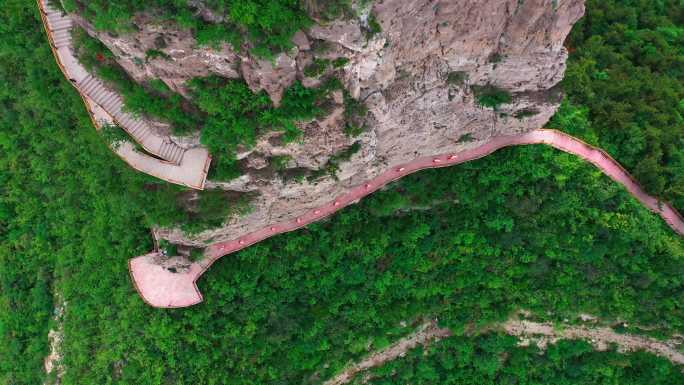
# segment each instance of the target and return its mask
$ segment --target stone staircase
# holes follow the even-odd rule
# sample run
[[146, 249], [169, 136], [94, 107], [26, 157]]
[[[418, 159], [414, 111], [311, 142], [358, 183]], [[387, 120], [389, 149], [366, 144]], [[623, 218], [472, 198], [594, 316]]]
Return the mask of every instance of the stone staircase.
[[[106, 87], [103, 82], [84, 68], [75, 58], [71, 35], [71, 31], [74, 24], [71, 18], [60, 10], [51, 6], [47, 0], [38, 0], [45, 27], [53, 47], [53, 51], [60, 67], [66, 76], [74, 85], [86, 100], [97, 105], [110, 117], [112, 121], [123, 129], [149, 153], [172, 165], [183, 167], [183, 161], [187, 151], [194, 151], [191, 160], [192, 166], [183, 172], [202, 173], [204, 175], [190, 175], [186, 178], [195, 181], [201, 180], [201, 186], [184, 183], [179, 183], [195, 188], [203, 188], [209, 163], [211, 159], [206, 149], [202, 148], [185, 149], [174, 142], [170, 137], [160, 135], [144, 120], [134, 114], [126, 111], [121, 97], [115, 92]], [[199, 166], [204, 159], [204, 168]], [[172, 173], [178, 177], [179, 172]], [[160, 173], [154, 176], [167, 175]], [[174, 184], [179, 182], [170, 179]]]
[[[186, 150], [172, 141], [170, 137], [163, 137], [157, 134], [149, 124], [135, 115], [125, 111], [123, 101], [118, 94], [108, 89], [101, 80], [81, 68], [74, 71], [65, 64], [65, 70], [81, 93], [99, 105], [111, 115], [119, 126], [123, 129], [148, 152], [164, 160], [174, 164], [180, 164]], [[73, 22], [69, 16], [54, 8], [45, 0], [40, 0], [45, 11], [46, 24], [54, 46], [60, 53], [67, 51], [73, 55], [73, 49], [71, 37], [71, 30], [73, 26]], [[71, 60], [67, 62], [73, 66], [80, 66], [77, 60]], [[84, 76], [70, 76], [81, 74]]]

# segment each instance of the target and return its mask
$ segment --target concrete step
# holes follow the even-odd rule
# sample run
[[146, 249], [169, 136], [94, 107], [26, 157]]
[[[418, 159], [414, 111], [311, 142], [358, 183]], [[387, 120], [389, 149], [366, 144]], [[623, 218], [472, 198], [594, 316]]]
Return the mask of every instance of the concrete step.
[[98, 80], [94, 79], [93, 81], [84, 88], [83, 87], [82, 92], [92, 98], [92, 96], [96, 90], [101, 88], [102, 86]]
[[53, 39], [54, 44], [60, 46], [60, 48], [69, 44], [70, 44], [71, 40], [71, 37], [69, 36], [60, 36], [62, 37], [57, 37]]
[[173, 148], [171, 143], [167, 142], [165, 142], [163, 146], [163, 150], [162, 151], [161, 150], [159, 155], [163, 158], [167, 160], [171, 159], [170, 158], [170, 154]]
[[116, 111], [120, 110], [123, 105], [121, 102], [121, 98], [117, 96], [107, 108], [110, 113], [110, 115], [115, 111]]
[[182, 147], [176, 145], [176, 147], [173, 155], [172, 156], [172, 161], [177, 164], [180, 164], [185, 151]]
[[117, 96], [119, 95], [114, 94], [114, 97], [108, 102], [104, 105], [104, 108], [108, 111], [115, 109], [120, 100], [121, 99]]
[[133, 133], [137, 136], [141, 136], [145, 131], [149, 131], [147, 128], [146, 124], [142, 121], [140, 120], [136, 120], [131, 128]]
[[55, 20], [52, 24], [56, 27], [60, 25], [72, 24], [71, 23], [71, 18], [67, 17], [64, 17], [59, 20]]
[[87, 75], [89, 76], [83, 81], [79, 87], [80, 87], [82, 92], [86, 94], [86, 91], [90, 92], [99, 83], [96, 78], [91, 75]]
[[63, 19], [50, 24], [49, 26], [50, 28], [53, 32], [69, 28], [73, 25], [71, 19], [69, 18], [65, 18]]
[[122, 109], [123, 105], [121, 98], [117, 98], [115, 103], [113, 103], [113, 104], [109, 111], [119, 111]]
[[169, 149], [169, 145], [168, 142], [163, 141], [161, 145], [159, 151], [159, 156], [160, 156], [165, 159], [167, 159], [167, 154]]
[[126, 114], [124, 114], [121, 119], [118, 120], [125, 126], [126, 130], [130, 132], [130, 128], [133, 124], [133, 120], [131, 119], [130, 115]]
[[100, 104], [105, 110], [108, 110], [109, 106], [111, 106], [111, 102], [116, 98], [116, 94], [110, 91], [105, 91], [101, 97], [102, 100]]
[[70, 37], [71, 35], [71, 31], [67, 29], [63, 29], [52, 33], [52, 36], [54, 40], [65, 37]]
[[90, 81], [86, 82], [80, 86], [80, 91], [84, 94], [90, 97], [92, 94], [92, 90], [96, 87], [96, 83], [94, 79]]
[[62, 48], [63, 47], [67, 47], [71, 45], [71, 37], [64, 37], [62, 38], [61, 38], [53, 40], [54, 44], [54, 46], [58, 49]]
[[54, 37], [53, 40], [55, 43], [56, 44], [62, 42], [66, 42], [71, 41], [71, 35], [66, 35], [68, 36], [64, 36]]
[[78, 84], [78, 86], [82, 88], [83, 87], [93, 80], [93, 76], [91, 74], [87, 74]]
[[52, 12], [48, 11], [47, 14], [48, 22], [49, 26], [66, 18], [60, 13], [62, 12]]
[[134, 117], [131, 119], [131, 123], [129, 128], [131, 132], [135, 134], [139, 130], [140, 124], [140, 120]]
[[71, 33], [72, 28], [72, 24], [70, 22], [66, 23], [60, 23], [60, 25], [50, 27], [50, 31], [51, 30], [53, 34], [59, 32], [65, 31]]
[[142, 125], [147, 129], [141, 129], [141, 130], [138, 137], [138, 141], [142, 143], [143, 142], [153, 135], [153, 134], [152, 130], [148, 129], [146, 125]]
[[106, 91], [104, 88], [98, 87], [91, 92], [91, 98], [97, 103], [101, 105], [102, 105], [102, 101], [105, 95]]
[[120, 120], [127, 116], [128, 114], [123, 111], [123, 108], [120, 108], [120, 109], [112, 111], [111, 112], [114, 118], [118, 120]]
[[178, 155], [178, 146], [175, 146], [175, 145], [171, 147], [168, 153], [168, 160], [171, 162], [175, 163]]

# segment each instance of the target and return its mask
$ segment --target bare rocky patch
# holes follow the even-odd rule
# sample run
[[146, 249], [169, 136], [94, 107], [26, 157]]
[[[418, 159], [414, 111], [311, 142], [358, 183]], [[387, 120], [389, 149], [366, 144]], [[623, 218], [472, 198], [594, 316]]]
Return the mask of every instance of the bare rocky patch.
[[60, 295], [55, 295], [55, 302], [57, 305], [54, 309], [53, 318], [52, 318], [55, 323], [55, 328], [50, 329], [48, 333], [48, 338], [50, 349], [48, 356], [44, 360], [44, 369], [47, 375], [44, 385], [56, 385], [61, 383], [61, 379], [65, 372], [65, 368], [62, 362], [61, 348], [64, 334], [63, 319], [66, 306], [66, 302], [62, 299]]

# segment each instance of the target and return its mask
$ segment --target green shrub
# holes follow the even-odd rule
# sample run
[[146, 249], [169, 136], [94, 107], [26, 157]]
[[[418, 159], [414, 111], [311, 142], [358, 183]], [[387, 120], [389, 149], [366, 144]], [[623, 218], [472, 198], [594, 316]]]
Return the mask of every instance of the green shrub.
[[324, 176], [324, 175], [328, 175], [334, 178], [337, 178], [337, 172], [339, 169], [339, 165], [343, 162], [349, 161], [353, 155], [357, 153], [361, 148], [360, 142], [354, 142], [352, 145], [342, 150], [329, 158], [325, 165], [321, 168], [311, 173], [308, 178], [309, 181], [314, 181]]
[[266, 57], [274, 53], [289, 50], [292, 46], [291, 39], [296, 31], [306, 29], [312, 24], [300, 2], [289, 0], [231, 0], [209, 1], [205, 4], [215, 12], [227, 16], [223, 23], [208, 23], [197, 16], [197, 12], [189, 7], [187, 2], [171, 0], [142, 1], [134, 0], [122, 0], [114, 2], [103, 0], [92, 0], [87, 2], [79, 2], [67, 1], [71, 11], [77, 11], [92, 23], [96, 29], [117, 32], [123, 32], [135, 30], [131, 20], [136, 13], [146, 11], [158, 21], [174, 21], [183, 27], [193, 30], [197, 41], [201, 44], [217, 45], [222, 42], [228, 42], [238, 49], [242, 40], [248, 40], [253, 47], [253, 53]]
[[146, 61], [152, 60], [157, 58], [161, 58], [166, 60], [170, 60], [170, 56], [162, 51], [157, 49], [148, 49], [145, 53], [145, 57]]
[[586, 124], [568, 127], [568, 132], [603, 147], [636, 178], [648, 192], [674, 204], [680, 212], [684, 211], [684, 146], [683, 111], [678, 104], [684, 97], [684, 41], [682, 27], [681, 3], [676, 0], [652, 1], [588, 0], [586, 14], [574, 27], [565, 44], [571, 51], [562, 85], [567, 97], [567, 108], [551, 124], [558, 126], [560, 121], [575, 118], [581, 110]]
[[135, 114], [144, 115], [170, 123], [174, 134], [181, 135], [191, 133], [199, 129], [202, 118], [202, 114], [182, 97], [168, 88], [161, 80], [155, 79], [141, 85], [132, 80], [124, 70], [118, 65], [113, 54], [99, 41], [89, 36], [82, 29], [78, 28], [74, 30], [74, 43], [78, 59], [89, 71], [94, 73], [122, 95], [126, 109]]
[[463, 84], [467, 78], [467, 73], [463, 71], [451, 71], [447, 76], [447, 84], [455, 86], [459, 86]]
[[364, 128], [363, 126], [359, 126], [352, 123], [346, 123], [343, 130], [344, 130], [345, 134], [350, 137], [355, 137], [359, 135], [364, 132]]
[[495, 109], [498, 109], [498, 105], [510, 103], [512, 100], [512, 95], [504, 89], [499, 88], [489, 84], [484, 86], [478, 86], [476, 85], [472, 86], [476, 99], [478, 105]]
[[518, 119], [522, 119], [538, 115], [540, 111], [534, 108], [526, 108], [515, 112], [513, 116]]
[[344, 57], [341, 57], [334, 59], [332, 62], [333, 67], [336, 69], [343, 67], [350, 62], [349, 58]]
[[190, 251], [189, 258], [191, 261], [196, 262], [202, 260], [204, 257], [205, 248], [192, 248]]
[[364, 32], [367, 39], [370, 39], [377, 34], [383, 31], [381, 26], [375, 17], [375, 16], [372, 12], [368, 17], [367, 24], [367, 28], [364, 29]]
[[503, 59], [503, 55], [502, 55], [498, 52], [493, 52], [488, 58], [488, 62], [491, 63], [496, 64], [500, 63]]
[[472, 133], [466, 133], [462, 135], [457, 139], [457, 143], [465, 143], [472, 142], [474, 139]]
[[168, 240], [162, 239], [159, 242], [159, 251], [165, 255], [171, 257], [177, 256], [178, 254], [177, 245], [170, 243]]
[[306, 0], [301, 2], [302, 6], [306, 10], [308, 14], [317, 19], [324, 21], [331, 21], [340, 18], [347, 18], [353, 16], [354, 12], [351, 6], [351, 0]]
[[315, 58], [312, 63], [306, 66], [303, 72], [305, 76], [310, 77], [317, 77], [325, 73], [331, 63], [331, 61], [327, 59], [323, 59]]
[[356, 136], [363, 132], [363, 121], [368, 113], [368, 109], [364, 103], [353, 98], [349, 92], [343, 89], [344, 109], [345, 107], [344, 116], [346, 121], [344, 130], [347, 135], [352, 136]]
[[108, 124], [101, 126], [100, 132], [105, 142], [115, 150], [124, 142], [130, 142], [132, 141], [129, 135], [121, 128], [117, 125]]
[[270, 163], [273, 168], [277, 171], [282, 171], [286, 169], [288, 164], [292, 159], [292, 157], [288, 155], [283, 155], [279, 156], [274, 156], [270, 158]]
[[534, 342], [528, 346], [520, 346], [520, 339], [503, 333], [491, 333], [475, 336], [455, 336], [433, 343], [428, 347], [418, 347], [409, 351], [406, 355], [354, 378], [349, 385], [428, 384], [466, 383], [473, 384], [504, 384], [509, 383], [532, 384], [593, 384], [602, 383], [602, 379], [609, 378], [612, 383], [639, 385], [671, 385], [684, 382], [683, 368], [651, 353], [643, 352], [618, 352], [616, 347], [603, 351], [598, 351], [585, 340], [560, 340], [550, 344], [544, 349], [539, 349]]

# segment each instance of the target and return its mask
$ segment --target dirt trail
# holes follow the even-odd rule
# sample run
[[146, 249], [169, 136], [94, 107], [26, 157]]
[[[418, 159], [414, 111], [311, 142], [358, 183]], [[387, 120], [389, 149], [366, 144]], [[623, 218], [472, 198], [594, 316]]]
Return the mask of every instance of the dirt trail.
[[[542, 349], [548, 345], [562, 339], [580, 339], [587, 340], [599, 351], [607, 350], [611, 344], [617, 344], [619, 352], [628, 352], [642, 350], [667, 359], [676, 364], [684, 364], [684, 354], [680, 353], [672, 341], [661, 341], [651, 338], [627, 334], [619, 334], [607, 327], [566, 326], [559, 330], [555, 330], [552, 324], [515, 320], [510, 320], [498, 325], [507, 333], [521, 338], [523, 345], [527, 345], [531, 340], [535, 340]], [[433, 341], [438, 341], [451, 335], [450, 330], [437, 327], [436, 321], [432, 321], [421, 325], [417, 331], [408, 336], [403, 338], [386, 348], [372, 354], [361, 361], [352, 365], [331, 379], [324, 383], [324, 385], [342, 385], [348, 383], [357, 375], [362, 372], [403, 356], [410, 350], [420, 345], [426, 345]]]
[[510, 320], [502, 325], [507, 334], [528, 338], [539, 339], [540, 348], [549, 343], [553, 343], [561, 339], [580, 339], [587, 340], [599, 351], [608, 349], [611, 344], [617, 344], [620, 352], [642, 350], [667, 359], [674, 363], [684, 364], [684, 354], [678, 351], [674, 343], [670, 341], [662, 341], [651, 338], [627, 334], [620, 334], [609, 328], [603, 327], [568, 326], [556, 331], [552, 324], [515, 320]]
[[352, 380], [357, 374], [373, 367], [380, 366], [386, 362], [391, 361], [402, 356], [408, 351], [420, 345], [425, 345], [432, 341], [437, 341], [451, 335], [451, 332], [447, 329], [438, 328], [436, 321], [432, 321], [420, 326], [417, 331], [408, 336], [403, 338], [386, 348], [372, 354], [362, 361], [352, 365], [330, 380], [324, 383], [324, 385], [339, 385], [344, 384]]

